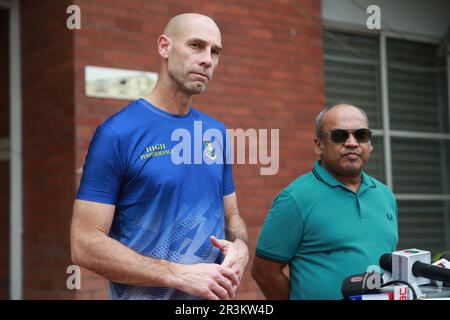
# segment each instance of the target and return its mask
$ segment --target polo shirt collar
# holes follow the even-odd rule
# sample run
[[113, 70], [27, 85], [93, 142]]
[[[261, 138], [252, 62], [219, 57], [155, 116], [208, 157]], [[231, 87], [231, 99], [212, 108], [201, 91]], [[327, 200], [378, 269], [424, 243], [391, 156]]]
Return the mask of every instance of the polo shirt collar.
[[361, 193], [363, 190], [363, 185], [365, 186], [364, 191], [367, 188], [375, 188], [376, 186], [372, 178], [363, 171], [362, 172], [362, 185], [360, 187]]
[[[340, 182], [330, 173], [326, 169], [320, 165], [320, 161], [318, 159], [314, 164], [313, 172], [316, 177], [323, 182], [331, 186], [331, 187], [335, 187], [340, 186], [351, 191], [349, 188]], [[376, 186], [371, 177], [363, 171], [362, 174], [362, 181], [358, 191], [358, 193], [362, 193], [364, 191], [369, 188], [375, 188]]]

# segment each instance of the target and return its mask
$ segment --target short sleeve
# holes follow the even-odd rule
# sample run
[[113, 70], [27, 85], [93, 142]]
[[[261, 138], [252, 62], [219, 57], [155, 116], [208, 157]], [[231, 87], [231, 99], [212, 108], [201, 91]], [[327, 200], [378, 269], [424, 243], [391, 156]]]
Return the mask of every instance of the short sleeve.
[[235, 190], [232, 171], [233, 149], [227, 130], [224, 130], [225, 132], [224, 152], [223, 155], [225, 159], [224, 160], [223, 178], [222, 180], [223, 196], [228, 195], [234, 192]]
[[288, 192], [282, 191], [274, 200], [271, 208], [267, 216], [263, 226], [256, 245], [256, 255], [265, 259], [281, 263], [289, 263], [294, 256], [301, 242], [303, 231], [303, 224], [299, 210], [297, 205]]
[[398, 240], [398, 207], [397, 202], [394, 195], [391, 192], [392, 197], [392, 201], [394, 209], [395, 214], [395, 218], [396, 224], [395, 229], [397, 242], [395, 244], [392, 249], [392, 251], [396, 251], [397, 250]]
[[391, 198], [393, 198], [392, 200], [395, 213], [397, 220], [398, 222], [398, 208], [396, 200], [394, 196]]
[[83, 168], [83, 172], [80, 184], [76, 198], [78, 199], [110, 204], [116, 204], [121, 185], [123, 174], [123, 169], [120, 151], [119, 138], [115, 130], [104, 124], [98, 127], [90, 144]]

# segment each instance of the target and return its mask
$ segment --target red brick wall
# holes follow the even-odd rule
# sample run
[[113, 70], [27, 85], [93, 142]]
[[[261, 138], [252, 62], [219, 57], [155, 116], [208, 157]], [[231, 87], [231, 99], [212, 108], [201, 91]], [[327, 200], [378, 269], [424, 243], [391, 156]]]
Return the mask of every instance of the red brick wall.
[[[161, 1], [130, 0], [117, 2], [77, 0], [82, 12], [82, 30], [75, 32], [75, 140], [76, 144], [75, 169], [82, 166], [88, 145], [96, 126], [112, 114], [126, 105], [126, 101], [84, 97], [84, 65], [91, 65], [154, 71], [159, 71], [159, 62], [156, 50], [156, 39], [171, 16], [185, 12], [196, 12], [209, 15], [216, 20], [222, 32], [223, 55], [212, 84], [205, 95], [194, 98], [194, 105], [225, 123], [230, 128], [280, 128], [280, 172], [273, 176], [261, 176], [257, 165], [235, 165], [234, 172], [240, 211], [249, 228], [252, 258], [259, 230], [275, 195], [293, 179], [311, 169], [314, 160], [313, 147], [313, 120], [324, 101], [322, 49], [322, 33], [319, 0], [237, 1], [205, 1], [195, 0], [184, 3], [169, 0]], [[91, 273], [83, 271], [82, 290], [78, 292], [77, 298], [107, 298], [105, 281]], [[263, 297], [250, 275], [251, 260], [238, 294], [237, 299], [258, 299]]]
[[[10, 243], [9, 238], [10, 234], [9, 229], [9, 218], [10, 212], [9, 199], [10, 195], [9, 188], [9, 160], [0, 160], [0, 299], [8, 299], [9, 295], [9, 253]], [[9, 37], [9, 15], [7, 10], [0, 10], [0, 42], [2, 45], [0, 49], [0, 140], [9, 137], [9, 132], [10, 128], [9, 123]]]
[[66, 289], [66, 267], [71, 264], [69, 234], [74, 192], [74, 161], [75, 157], [74, 142], [74, 103], [73, 32], [66, 28], [66, 9], [72, 2], [68, 0], [48, 0], [44, 1], [22, 0], [21, 5], [22, 99], [23, 145], [23, 298], [28, 299], [48, 299], [71, 298], [74, 294]]

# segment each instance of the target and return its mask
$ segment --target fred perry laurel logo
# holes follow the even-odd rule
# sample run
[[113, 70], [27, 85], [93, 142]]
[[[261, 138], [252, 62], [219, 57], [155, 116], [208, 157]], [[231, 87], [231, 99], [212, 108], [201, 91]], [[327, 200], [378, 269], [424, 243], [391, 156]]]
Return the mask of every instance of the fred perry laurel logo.
[[210, 141], [204, 141], [204, 145], [205, 145], [204, 151], [207, 157], [208, 156], [211, 160], [215, 160], [216, 159], [216, 155], [215, 150], [212, 145], [212, 142]]
[[389, 213], [386, 214], [388, 220], [392, 221], [393, 217], [393, 215]]

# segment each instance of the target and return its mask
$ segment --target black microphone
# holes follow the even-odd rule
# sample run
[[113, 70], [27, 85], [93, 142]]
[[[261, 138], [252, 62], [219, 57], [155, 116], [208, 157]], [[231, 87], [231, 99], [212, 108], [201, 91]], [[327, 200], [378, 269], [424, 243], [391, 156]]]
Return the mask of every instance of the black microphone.
[[418, 261], [413, 264], [412, 271], [413, 275], [417, 277], [423, 277], [434, 280], [446, 282], [450, 282], [450, 270], [440, 267]]
[[[441, 281], [446, 282], [450, 282], [450, 270], [439, 267], [426, 263], [421, 262], [419, 261], [413, 262], [412, 269], [411, 268], [412, 274], [416, 277], [421, 277], [433, 280]], [[387, 271], [392, 271], [392, 254], [383, 254], [380, 258], [379, 262], [381, 267], [382, 268]]]
[[366, 273], [357, 274], [346, 277], [342, 283], [341, 288], [341, 292], [344, 299], [348, 299], [351, 296], [377, 292], [378, 288], [374, 288], [373, 284], [368, 282], [374, 279], [379, 279], [380, 284], [383, 283], [383, 280], [380, 273], [374, 272], [370, 273], [364, 272]]
[[[448, 269], [450, 269], [449, 265], [450, 259], [450, 253], [443, 253], [438, 261], [441, 262], [437, 264], [439, 266]], [[443, 285], [446, 287], [450, 287], [450, 283], [448, 282], [443, 282]], [[442, 261], [443, 258], [446, 261]], [[436, 263], [434, 264], [436, 265]]]
[[379, 262], [380, 267], [386, 271], [391, 272], [392, 272], [392, 254], [387, 253], [385, 254], [384, 254], [380, 257]]

